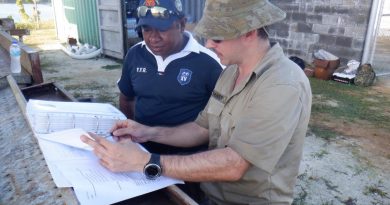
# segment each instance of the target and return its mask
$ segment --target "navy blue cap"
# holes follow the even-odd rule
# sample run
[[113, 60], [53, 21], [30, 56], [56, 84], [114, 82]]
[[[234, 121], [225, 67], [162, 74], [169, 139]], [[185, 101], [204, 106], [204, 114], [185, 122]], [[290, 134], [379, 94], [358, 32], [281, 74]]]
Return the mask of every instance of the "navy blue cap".
[[152, 16], [152, 15], [149, 10], [146, 15], [147, 16], [139, 16], [139, 20], [137, 26], [137, 27], [144, 26], [148, 26], [161, 30], [166, 30], [170, 28], [174, 21], [184, 16], [183, 13], [182, 3], [181, 0], [141, 0], [139, 6], [146, 6], [151, 8], [155, 6], [166, 8], [170, 13], [169, 18], [167, 19]]

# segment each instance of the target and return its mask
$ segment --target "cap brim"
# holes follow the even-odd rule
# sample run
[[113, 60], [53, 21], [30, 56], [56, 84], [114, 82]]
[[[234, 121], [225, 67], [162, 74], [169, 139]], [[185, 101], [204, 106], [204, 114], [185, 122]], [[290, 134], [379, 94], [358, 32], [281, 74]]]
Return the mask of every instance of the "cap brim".
[[155, 28], [159, 30], [168, 30], [172, 25], [174, 21], [178, 19], [178, 17], [173, 15], [169, 17], [169, 19], [156, 18], [151, 15], [147, 15], [144, 17], [140, 18], [138, 22], [137, 27], [144, 26], [149, 26], [153, 28]]
[[197, 35], [207, 39], [222, 40], [234, 39], [248, 32], [262, 27], [271, 25], [282, 20], [286, 17], [286, 13], [277, 7], [269, 3], [264, 6], [260, 8], [251, 10], [251, 11], [239, 14], [235, 16], [228, 16], [224, 17], [218, 16], [213, 16], [212, 12], [209, 13], [205, 12], [203, 16], [195, 28], [194, 31]]

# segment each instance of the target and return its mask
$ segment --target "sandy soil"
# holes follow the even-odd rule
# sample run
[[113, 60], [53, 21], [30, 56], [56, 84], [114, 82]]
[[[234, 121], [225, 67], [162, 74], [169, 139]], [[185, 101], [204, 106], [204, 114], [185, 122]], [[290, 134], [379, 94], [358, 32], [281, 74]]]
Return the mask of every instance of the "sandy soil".
[[[326, 204], [367, 205], [371, 204], [390, 205], [390, 135], [387, 130], [375, 129], [367, 123], [362, 122], [322, 121], [322, 116], [313, 116], [310, 123], [321, 123], [341, 134], [335, 139], [327, 140], [317, 137], [313, 133], [309, 132], [306, 138], [303, 158], [296, 188], [294, 204], [311, 204], [315, 205]], [[78, 99], [88, 99], [99, 102], [110, 102], [117, 106], [119, 92], [116, 86], [116, 82], [121, 74], [121, 64], [111, 58], [100, 58], [88, 60], [75, 60], [68, 57], [53, 44], [41, 47], [41, 61], [45, 81], [55, 81]], [[371, 90], [380, 94], [390, 96], [390, 86], [386, 83], [375, 87]], [[385, 112], [390, 113], [390, 109]]]

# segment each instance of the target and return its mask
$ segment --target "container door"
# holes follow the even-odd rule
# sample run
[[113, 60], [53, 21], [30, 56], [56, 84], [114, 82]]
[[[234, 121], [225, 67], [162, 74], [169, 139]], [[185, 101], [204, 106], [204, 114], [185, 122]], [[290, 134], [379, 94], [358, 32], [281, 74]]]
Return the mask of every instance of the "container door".
[[120, 59], [123, 59], [125, 54], [124, 51], [124, 40], [125, 38], [123, 30], [124, 27], [123, 20], [122, 0], [97, 0], [97, 5], [99, 25], [101, 45], [103, 52], [105, 55]]

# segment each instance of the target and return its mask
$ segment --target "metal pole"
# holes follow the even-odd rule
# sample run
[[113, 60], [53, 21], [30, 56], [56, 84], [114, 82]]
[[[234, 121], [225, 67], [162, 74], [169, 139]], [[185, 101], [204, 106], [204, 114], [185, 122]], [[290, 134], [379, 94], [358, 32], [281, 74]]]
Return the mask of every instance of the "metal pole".
[[380, 23], [380, 17], [383, 5], [384, 0], [373, 0], [371, 9], [369, 22], [366, 34], [366, 36], [363, 53], [362, 60], [362, 64], [367, 63], [372, 63], [374, 50], [375, 50], [375, 43], [376, 37]]

